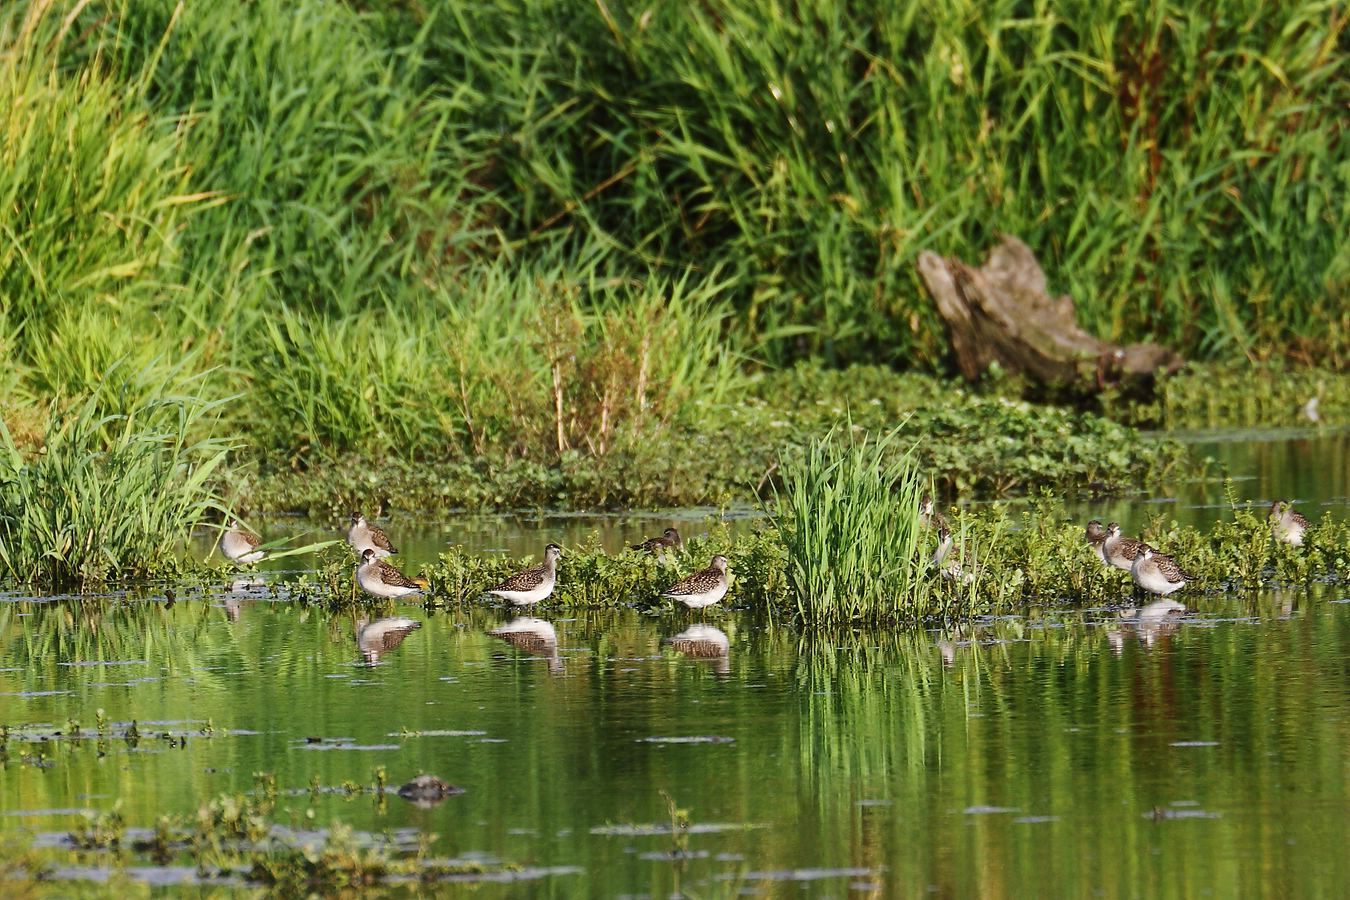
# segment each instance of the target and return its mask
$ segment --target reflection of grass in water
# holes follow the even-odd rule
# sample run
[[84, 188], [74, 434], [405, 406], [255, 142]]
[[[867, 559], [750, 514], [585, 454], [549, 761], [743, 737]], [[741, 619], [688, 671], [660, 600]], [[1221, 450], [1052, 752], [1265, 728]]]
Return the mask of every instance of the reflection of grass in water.
[[[956, 895], [988, 895], [981, 886], [1003, 880], [995, 871], [1013, 872], [1040, 864], [1016, 839], [1003, 839], [1009, 825], [993, 816], [962, 817], [960, 809], [979, 806], [1010, 806], [1023, 815], [1059, 814], [1064, 822], [1033, 826], [1047, 831], [1044, 840], [1084, 847], [1083, 859], [1097, 846], [1102, 859], [1124, 848], [1151, 844], [1161, 834], [1142, 815], [1158, 804], [1190, 800], [1232, 816], [1234, 807], [1258, 810], [1242, 823], [1204, 834], [1166, 835], [1218, 851], [1214, 860], [1195, 859], [1186, 868], [1192, 880], [1217, 894], [1239, 894], [1252, 875], [1228, 863], [1223, 852], [1239, 832], [1255, 848], [1290, 828], [1307, 828], [1305, 802], [1315, 809], [1326, 789], [1321, 777], [1341, 764], [1343, 716], [1326, 722], [1327, 692], [1307, 689], [1304, 675], [1289, 680], [1289, 651], [1311, 666], [1307, 678], [1331, 661], [1320, 651], [1309, 653], [1310, 644], [1329, 640], [1345, 624], [1329, 618], [1275, 629], [1263, 653], [1253, 654], [1242, 626], [1215, 632], [1183, 629], [1168, 648], [1149, 651], [1133, 640], [1122, 661], [1110, 655], [1102, 629], [1039, 627], [1033, 618], [968, 634], [978, 640], [1027, 638], [1035, 642], [1024, 651], [1007, 644], [961, 646], [950, 671], [937, 674], [938, 689], [922, 696], [925, 710], [940, 723], [941, 746], [931, 748], [925, 764], [898, 768], [919, 792], [942, 797], [956, 816], [937, 816], [935, 840], [1002, 848], [1007, 855], [988, 871], [952, 874]], [[1301, 862], [1272, 877], [1278, 883], [1304, 885], [1303, 889], [1274, 892], [1319, 895], [1332, 876], [1314, 862], [1322, 851], [1300, 850]], [[1156, 877], [1131, 854], [1123, 855], [1121, 870], [1107, 880], [1108, 892], [1126, 896]], [[1055, 872], [1057, 886], [1100, 884], [1092, 865], [1071, 865]], [[1219, 740], [1213, 749], [1175, 750], [1170, 744], [1179, 739]], [[891, 726], [902, 730], [911, 707], [896, 710]], [[1186, 771], [1185, 785], [1168, 777]], [[1084, 833], [1077, 832], [1083, 821], [1094, 822]], [[1300, 747], [1292, 757], [1282, 748]]]
[[[766, 671], [782, 678], [772, 693], [699, 677], [692, 665], [647, 665], [652, 681], [624, 678], [624, 692], [603, 659], [655, 653], [657, 630], [637, 617], [585, 611], [563, 628], [571, 646], [597, 661], [594, 673], [539, 691], [539, 673], [508, 666], [494, 671], [494, 704], [520, 708], [520, 731], [511, 735], [513, 776], [524, 780], [514, 823], [575, 821], [596, 809], [577, 789], [604, 791], [608, 781], [575, 780], [588, 765], [594, 773], [611, 750], [602, 741], [568, 740], [577, 721], [678, 721], [693, 727], [716, 692], [720, 716], [743, 725], [735, 755], [697, 746], [676, 766], [668, 751], [631, 757], [649, 788], [617, 821], [661, 822], [645, 841], [665, 850], [669, 825], [655, 787], [666, 785], [695, 815], [774, 824], [744, 837], [692, 837], [693, 850], [744, 852], [752, 864], [803, 859], [886, 869], [885, 884], [936, 883], [955, 896], [1011, 896], [1027, 880], [1053, 879], [1063, 893], [1086, 893], [1103, 878], [1099, 860], [1116, 851], [1122, 866], [1107, 873], [1108, 893], [1125, 895], [1166, 875], [1143, 853], [1119, 853], [1119, 848], [1147, 848], [1161, 837], [1188, 841], [1187, 871], [1219, 893], [1238, 893], [1237, 869], [1218, 861], [1237, 835], [1264, 842], [1292, 827], [1307, 829], [1298, 846], [1278, 846], [1301, 865], [1275, 869], [1264, 877], [1306, 888], [1288, 893], [1334, 895], [1333, 872], [1313, 864], [1326, 846], [1307, 839], [1328, 827], [1300, 809], [1321, 809], [1341, 772], [1344, 718], [1334, 714], [1343, 617], [1312, 615], [1262, 631], [1266, 652], [1251, 654], [1255, 627], [1183, 628], [1164, 652], [1131, 641], [1122, 658], [1111, 655], [1104, 629], [1076, 627], [1114, 613], [1060, 614], [1047, 620], [1031, 610], [1025, 618], [972, 626], [955, 635], [954, 660], [944, 669], [932, 633], [886, 629], [801, 631], [748, 621], [734, 643], [737, 679], [760, 681]], [[410, 724], [453, 720], [466, 706], [424, 707], [431, 695], [414, 675], [388, 697], [388, 722]], [[273, 672], [267, 669], [270, 693], [236, 698], [237, 708], [282, 707], [317, 680], [313, 668]], [[1187, 798], [1223, 815], [1215, 822], [1179, 823], [1212, 830], [1163, 831], [1142, 813]], [[421, 671], [436, 673], [477, 639], [471, 633], [458, 643], [428, 641]], [[143, 796], [122, 807], [128, 825], [154, 825], [160, 809]], [[329, 667], [339, 665], [345, 648], [325, 653], [321, 626], [302, 649]], [[598, 894], [632, 890], [631, 872], [597, 873]], [[334, 771], [326, 783], [368, 782], [366, 761]], [[495, 838], [498, 799], [470, 793]], [[341, 815], [365, 830], [383, 826], [355, 820], [372, 803], [360, 794]], [[484, 629], [501, 618], [475, 609], [458, 632]], [[1060, 815], [1063, 820], [1024, 827], [1008, 821], [1022, 815]], [[247, 645], [245, 659], [270, 659], [276, 644]], [[1218, 740], [1218, 748], [1171, 748], [1171, 740]], [[966, 815], [965, 808], [1012, 807], [1019, 813]], [[990, 859], [989, 866], [952, 866], [952, 857]], [[658, 865], [650, 879], [670, 882], [670, 865]], [[671, 705], [673, 688], [700, 706]], [[288, 785], [303, 785], [309, 771], [291, 770]], [[688, 887], [708, 864], [689, 862]], [[1268, 815], [1244, 817], [1233, 808], [1261, 810], [1273, 803]], [[62, 805], [85, 785], [66, 782]], [[25, 784], [45, 780], [20, 770], [14, 778]], [[335, 633], [348, 642], [347, 622], [334, 622]], [[271, 619], [258, 635], [283, 631]], [[1178, 765], [1194, 776], [1175, 778]]]

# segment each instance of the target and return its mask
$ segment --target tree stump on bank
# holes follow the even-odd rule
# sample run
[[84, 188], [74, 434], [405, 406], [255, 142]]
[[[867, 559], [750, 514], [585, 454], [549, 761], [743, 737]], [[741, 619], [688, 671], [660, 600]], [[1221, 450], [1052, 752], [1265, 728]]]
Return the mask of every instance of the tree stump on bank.
[[1052, 297], [1047, 294], [1045, 276], [1030, 249], [1016, 237], [1006, 235], [981, 268], [974, 268], [954, 258], [946, 259], [929, 251], [920, 252], [916, 266], [950, 331], [952, 347], [963, 377], [975, 381], [995, 360], [1006, 372], [1023, 375], [1042, 384], [1090, 391], [1116, 385], [1150, 388], [1157, 373], [1173, 374], [1184, 365], [1184, 360], [1170, 349], [1151, 343], [1122, 346], [1099, 340], [1077, 324], [1073, 301], [1069, 296]]

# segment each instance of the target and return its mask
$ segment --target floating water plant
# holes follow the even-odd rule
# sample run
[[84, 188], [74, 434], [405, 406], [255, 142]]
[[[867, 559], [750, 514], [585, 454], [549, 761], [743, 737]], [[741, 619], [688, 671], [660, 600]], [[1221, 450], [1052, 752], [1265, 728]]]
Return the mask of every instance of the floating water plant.
[[[119, 804], [104, 812], [87, 812], [67, 836], [66, 847], [87, 862], [106, 864], [106, 854], [114, 854], [118, 866], [138, 866], [143, 856], [158, 866], [191, 863], [199, 872], [238, 878], [267, 888], [271, 896], [300, 897], [378, 886], [387, 882], [436, 881], [448, 878], [471, 879], [473, 875], [510, 872], [514, 867], [471, 859], [434, 859], [428, 854], [436, 835], [423, 834], [414, 842], [355, 832], [341, 822], [334, 822], [323, 832], [298, 832], [276, 821], [276, 779], [267, 772], [256, 774], [254, 795], [223, 794], [203, 804], [194, 816], [161, 815], [152, 829], [129, 829]], [[35, 861], [47, 862], [54, 847], [42, 854], [30, 853]]]

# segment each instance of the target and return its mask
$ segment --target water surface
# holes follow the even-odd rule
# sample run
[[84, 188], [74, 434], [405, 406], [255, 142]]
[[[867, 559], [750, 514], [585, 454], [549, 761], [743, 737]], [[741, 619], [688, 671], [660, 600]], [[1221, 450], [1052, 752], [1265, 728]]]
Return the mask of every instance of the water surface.
[[[322, 825], [338, 819], [364, 831], [424, 829], [441, 835], [438, 852], [568, 869], [534, 884], [536, 896], [725, 894], [731, 885], [782, 894], [781, 879], [805, 879], [812, 893], [1128, 896], [1334, 895], [1350, 878], [1350, 605], [1339, 591], [1239, 599], [1200, 595], [1184, 618], [1127, 608], [1033, 612], [948, 632], [804, 635], [735, 613], [704, 622], [688, 615], [643, 616], [628, 610], [561, 615], [543, 610], [554, 639], [514, 642], [488, 633], [512, 622], [505, 612], [475, 608], [430, 616], [414, 605], [388, 609], [423, 623], [395, 646], [375, 654], [357, 642], [354, 619], [289, 604], [219, 596], [166, 606], [150, 598], [74, 611], [65, 601], [0, 603], [0, 706], [15, 735], [0, 777], [0, 813], [7, 831], [62, 832], [77, 821], [76, 810], [120, 807], [129, 825], [152, 825], [160, 812], [188, 812], [220, 792], [252, 790], [254, 772], [273, 772], [283, 790], [279, 820]], [[396, 781], [431, 771], [466, 791], [426, 810], [399, 799], [307, 793], [309, 784], [370, 783], [376, 765]], [[112, 723], [139, 722], [141, 743], [39, 738], [76, 720], [88, 731], [99, 708]], [[663, 791], [688, 813], [691, 826], [676, 844]]]

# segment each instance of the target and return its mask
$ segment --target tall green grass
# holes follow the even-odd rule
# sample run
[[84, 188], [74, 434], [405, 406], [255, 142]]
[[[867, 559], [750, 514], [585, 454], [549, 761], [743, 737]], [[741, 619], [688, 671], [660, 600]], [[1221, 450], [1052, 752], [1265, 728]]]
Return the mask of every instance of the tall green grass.
[[203, 199], [191, 191], [182, 135], [145, 98], [143, 78], [137, 73], [112, 74], [96, 59], [74, 69], [66, 68], [63, 54], [82, 37], [51, 3], [12, 4], [0, 17], [0, 299], [0, 307], [22, 333], [25, 352], [42, 350], [52, 321], [94, 308], [118, 310], [122, 315], [157, 305], [186, 216]]
[[945, 330], [913, 274], [913, 257], [925, 247], [977, 259], [1003, 231], [1022, 235], [1046, 262], [1052, 288], [1073, 294], [1088, 325], [1108, 339], [1158, 338], [1194, 355], [1233, 358], [1292, 338], [1327, 359], [1347, 345], [1350, 217], [1343, 111], [1350, 96], [1343, 18], [1327, 5], [1265, 7], [1248, 0], [1226, 0], [1219, 9], [1191, 2], [939, 3], [922, 6], [740, 0], [712, 11], [668, 1], [630, 10], [538, 0], [447, 1], [367, 7], [326, 0], [262, 0], [239, 7], [155, 0], [29, 1], [0, 12], [0, 58], [5, 68], [0, 185], [6, 303], [22, 305], [25, 319], [90, 295], [168, 314], [187, 337], [189, 323], [225, 328], [240, 309], [267, 314], [277, 304], [339, 317], [390, 307], [406, 313], [506, 253], [522, 268], [568, 266], [592, 253], [611, 277], [642, 282], [655, 274], [711, 280], [734, 310], [737, 342], [772, 359], [819, 354], [836, 363], [863, 358], [934, 365], [946, 352]]
[[642, 282], [619, 281], [588, 273], [540, 272], [525, 286], [504, 265], [477, 271], [461, 285], [440, 290], [413, 309], [396, 307], [332, 318], [282, 307], [261, 321], [236, 358], [261, 426], [261, 443], [301, 457], [334, 460], [351, 453], [382, 454], [404, 458], [496, 456], [556, 462], [574, 452], [599, 457], [654, 439], [672, 422], [687, 420], [700, 404], [721, 402], [740, 379], [738, 360], [722, 339], [722, 324], [728, 313], [714, 284], [656, 277]]
[[1192, 354], [1220, 356], [1262, 352], [1266, 339], [1296, 335], [1322, 351], [1344, 346], [1350, 323], [1343, 300], [1350, 274], [1344, 105], [1349, 95], [1343, 15], [1329, 5], [1267, 6], [1253, 2], [1050, 3], [941, 1], [925, 5], [743, 0], [708, 9], [675, 2], [578, 12], [572, 4], [545, 1], [472, 4], [446, 0], [425, 5], [425, 27], [446, 68], [496, 100], [477, 109], [478, 120], [512, 138], [497, 156], [512, 232], [539, 240], [606, 238], [640, 264], [724, 263], [735, 270], [737, 306], [773, 356], [813, 351], [837, 360], [869, 356], [931, 363], [945, 351], [944, 329], [913, 275], [912, 259], [924, 247], [976, 259], [1005, 231], [1025, 237], [1046, 263], [1052, 288], [1073, 294], [1088, 327], [1111, 339], [1157, 338]]
[[912, 459], [912, 448], [897, 457], [891, 451], [899, 436], [894, 432], [878, 440], [858, 440], [851, 435], [832, 434], [812, 443], [803, 460], [784, 460], [783, 490], [775, 496], [775, 522], [786, 549], [787, 584], [795, 598], [798, 617], [814, 626], [853, 622], [916, 621], [937, 612], [936, 594], [925, 577], [926, 561], [922, 557], [918, 509], [925, 484]]
[[96, 50], [121, 76], [145, 83], [148, 107], [174, 119], [193, 162], [195, 184], [217, 198], [182, 238], [184, 270], [214, 289], [241, 279], [261, 291], [260, 300], [278, 299], [299, 309], [346, 315], [406, 295], [466, 257], [500, 243], [491, 230], [490, 193], [480, 171], [491, 164], [484, 151], [485, 134], [466, 130], [470, 106], [487, 101], [449, 83], [439, 90], [429, 85], [425, 35], [413, 33], [397, 46], [385, 43], [375, 18], [351, 5], [330, 0], [271, 0], [243, 5], [179, 4], [172, 0], [109, 0], [91, 3], [81, 16]]
[[0, 579], [57, 588], [101, 582], [112, 576], [144, 575], [171, 562], [196, 525], [224, 509], [212, 490], [213, 478], [231, 446], [215, 437], [194, 437], [219, 405], [187, 397], [160, 393], [123, 414], [104, 414], [104, 408], [125, 404], [102, 395], [120, 390], [111, 378], [86, 400], [51, 417], [41, 453], [30, 457], [22, 452], [0, 420]]

